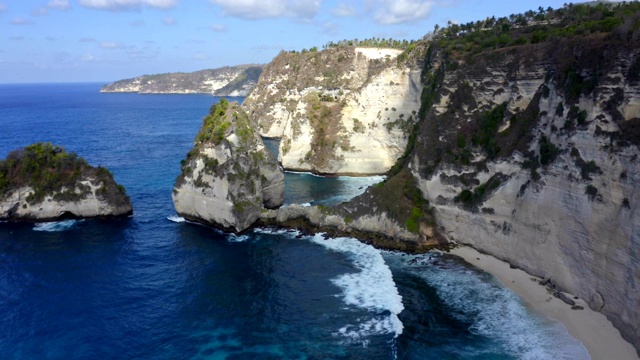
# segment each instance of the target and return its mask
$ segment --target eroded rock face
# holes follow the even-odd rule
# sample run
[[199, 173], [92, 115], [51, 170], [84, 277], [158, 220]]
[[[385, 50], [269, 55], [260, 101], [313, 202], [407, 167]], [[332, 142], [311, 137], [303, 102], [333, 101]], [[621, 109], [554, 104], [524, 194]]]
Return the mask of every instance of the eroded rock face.
[[263, 209], [280, 207], [284, 200], [284, 173], [273, 156], [264, 145], [255, 127], [238, 104], [223, 99], [217, 104], [212, 106], [210, 114], [205, 117], [202, 127], [196, 138], [194, 147], [182, 163], [182, 173], [177, 179], [172, 197], [177, 213], [187, 219], [219, 227], [227, 231], [242, 232], [255, 223]]
[[124, 188], [115, 182], [111, 173], [103, 167], [93, 167], [73, 153], [68, 153], [61, 147], [46, 143], [36, 143], [25, 148], [11, 152], [6, 159], [0, 162], [0, 219], [11, 221], [52, 221], [69, 218], [118, 217], [132, 215], [132, 206]]
[[252, 119], [258, 120], [262, 136], [281, 138], [279, 159], [285, 169], [326, 174], [352, 174], [357, 175], [385, 173], [404, 152], [410, 131], [416, 120], [416, 113], [420, 105], [420, 67], [398, 61], [397, 56], [403, 51], [392, 49], [341, 47], [318, 52], [300, 53], [281, 53], [265, 69], [256, 87], [242, 104]]
[[[636, 50], [626, 47], [608, 47], [597, 41], [577, 45], [567, 40], [567, 44], [549, 44], [495, 53], [490, 64], [481, 62], [445, 73], [436, 106], [431, 109], [419, 136], [411, 165], [413, 173], [425, 198], [435, 205], [437, 218], [444, 234], [452, 240], [468, 244], [542, 277], [550, 277], [557, 286], [590, 302], [591, 307], [604, 313], [630, 342], [640, 349], [640, 192], [636, 185], [640, 179], [638, 139], [629, 138], [629, 125], [638, 122], [639, 84], [628, 76], [630, 66], [640, 55]], [[576, 59], [569, 67], [550, 61], [555, 56]], [[451, 154], [438, 162], [433, 153]], [[572, 83], [593, 84], [592, 90]]]

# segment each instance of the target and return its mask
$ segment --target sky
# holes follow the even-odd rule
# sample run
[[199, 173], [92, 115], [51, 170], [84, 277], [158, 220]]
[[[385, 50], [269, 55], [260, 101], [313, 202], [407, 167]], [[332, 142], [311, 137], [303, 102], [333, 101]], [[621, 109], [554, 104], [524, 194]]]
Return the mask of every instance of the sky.
[[328, 0], [0, 0], [0, 83], [110, 82], [142, 75], [172, 72], [186, 72], [232, 65], [269, 63], [281, 50], [300, 50], [344, 39], [362, 39], [376, 37], [416, 40], [433, 30], [435, 25], [444, 26], [450, 21], [461, 23], [483, 19], [490, 16], [500, 17], [542, 7], [561, 8], [566, 0], [360, 0], [352, 1]]

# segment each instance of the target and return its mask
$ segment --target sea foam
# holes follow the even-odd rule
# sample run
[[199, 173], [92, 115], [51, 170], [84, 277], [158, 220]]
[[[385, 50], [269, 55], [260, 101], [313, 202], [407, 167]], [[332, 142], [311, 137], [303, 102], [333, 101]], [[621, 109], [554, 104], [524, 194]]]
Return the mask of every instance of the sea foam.
[[399, 294], [390, 269], [381, 255], [380, 251], [353, 238], [344, 238], [326, 239], [320, 234], [309, 238], [313, 242], [319, 244], [328, 249], [346, 254], [360, 272], [341, 275], [331, 280], [336, 285], [342, 290], [342, 298], [346, 304], [365, 309], [373, 313], [373, 317], [358, 324], [349, 324], [339, 329], [338, 333], [354, 341], [359, 341], [368, 336], [375, 335], [394, 334], [397, 338], [403, 331], [403, 325], [397, 315], [404, 309], [402, 298]]
[[183, 218], [176, 215], [172, 215], [167, 217], [167, 220], [178, 223], [182, 223], [186, 222], [186, 219]]
[[452, 315], [462, 321], [472, 324], [469, 329], [472, 333], [484, 336], [495, 341], [508, 353], [519, 359], [543, 359], [590, 359], [588, 352], [582, 343], [572, 337], [561, 323], [544, 318], [528, 310], [519, 297], [509, 289], [504, 287], [488, 274], [467, 267], [450, 260], [444, 259], [437, 254], [400, 259], [404, 263], [404, 267], [425, 280], [436, 289], [437, 294], [450, 308]]
[[34, 231], [53, 232], [57, 232], [69, 230], [82, 221], [83, 220], [63, 220], [65, 221], [60, 221], [40, 223], [36, 223], [33, 229]]

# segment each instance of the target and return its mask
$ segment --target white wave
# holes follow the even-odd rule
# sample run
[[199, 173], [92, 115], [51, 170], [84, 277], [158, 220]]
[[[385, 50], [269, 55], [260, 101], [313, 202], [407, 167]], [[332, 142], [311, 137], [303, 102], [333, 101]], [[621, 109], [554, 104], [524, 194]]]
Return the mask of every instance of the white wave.
[[305, 207], [310, 207], [312, 206], [311, 202], [307, 202], [307, 203], [300, 204], [300, 206]]
[[63, 221], [48, 222], [40, 223], [35, 223], [33, 230], [35, 231], [54, 232], [58, 232], [68, 230], [74, 227], [78, 223], [82, 222], [82, 220], [65, 220]]
[[[473, 333], [495, 340], [508, 353], [520, 359], [528, 360], [561, 359], [590, 359], [588, 352], [582, 343], [572, 337], [561, 323], [540, 316], [528, 310], [519, 297], [488, 274], [468, 268], [452, 261], [443, 259], [437, 254], [402, 259], [413, 273], [423, 278], [436, 289], [439, 296], [450, 308], [454, 317], [472, 324], [469, 329]], [[432, 263], [438, 261], [438, 266]]]
[[172, 215], [167, 217], [167, 220], [178, 223], [182, 223], [186, 222], [186, 219], [183, 218], [176, 215]]
[[353, 238], [346, 238], [324, 239], [321, 233], [310, 238], [314, 242], [334, 251], [338, 251], [348, 255], [359, 272], [341, 275], [331, 281], [342, 290], [343, 301], [347, 304], [365, 309], [375, 314], [373, 318], [355, 325], [349, 324], [340, 329], [338, 333], [354, 341], [359, 341], [368, 336], [374, 335], [393, 334], [397, 336], [403, 333], [403, 325], [397, 315], [404, 310], [402, 298], [399, 294], [390, 269], [381, 255], [380, 251]]
[[238, 235], [231, 233], [227, 235], [226, 239], [230, 242], [244, 242], [248, 240], [250, 238], [249, 235]]

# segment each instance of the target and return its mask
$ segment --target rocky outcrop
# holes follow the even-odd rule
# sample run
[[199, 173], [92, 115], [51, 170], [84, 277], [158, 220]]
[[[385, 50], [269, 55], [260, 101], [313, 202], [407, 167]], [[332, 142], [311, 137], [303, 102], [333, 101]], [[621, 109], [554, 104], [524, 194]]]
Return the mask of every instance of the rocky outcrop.
[[410, 167], [423, 195], [433, 206], [441, 232], [451, 240], [473, 246], [541, 277], [548, 277], [561, 289], [585, 299], [593, 309], [602, 311], [631, 343], [640, 348], [640, 193], [636, 185], [640, 177], [637, 129], [639, 124], [640, 84], [633, 78], [632, 69], [640, 59], [638, 48], [612, 38], [593, 37], [589, 39], [569, 39], [496, 51], [476, 57], [467, 63], [460, 62], [455, 71], [444, 71], [445, 64], [455, 60], [445, 59], [435, 46], [431, 51], [431, 72], [443, 79], [433, 92], [434, 106], [429, 109], [418, 133]]
[[176, 181], [172, 197], [177, 213], [186, 219], [218, 227], [228, 231], [243, 232], [257, 221], [264, 208], [278, 208], [284, 202], [284, 173], [273, 156], [265, 147], [256, 129], [256, 125], [250, 121], [246, 114], [236, 102], [230, 103], [224, 98], [220, 102], [211, 107], [210, 114], [205, 117], [202, 127], [196, 137], [194, 147], [182, 162], [182, 172]]
[[61, 147], [45, 143], [38, 143], [19, 150], [13, 151], [6, 159], [0, 162], [0, 219], [11, 221], [52, 221], [71, 218], [85, 218], [126, 216], [132, 214], [132, 207], [124, 188], [115, 182], [111, 173], [103, 167], [92, 167], [83, 159], [72, 153], [68, 153]]
[[[420, 104], [420, 68], [417, 64], [397, 59], [402, 50], [342, 46], [318, 52], [292, 53], [282, 52], [266, 67], [254, 91], [245, 99], [243, 106], [252, 118], [259, 122], [260, 131], [263, 136], [280, 138], [279, 159], [285, 169], [326, 174], [348, 174], [357, 175], [385, 173], [404, 152], [408, 139], [408, 135], [416, 120], [415, 116]], [[419, 49], [412, 48], [413, 52], [418, 53]]]
[[191, 94], [195, 93], [210, 94], [217, 96], [246, 96], [255, 86], [262, 71], [262, 65], [240, 65], [237, 66], [203, 70], [190, 73], [172, 73], [152, 75], [145, 75], [130, 79], [120, 80], [102, 87], [101, 92], [107, 93], [114, 92], [172, 94]]

